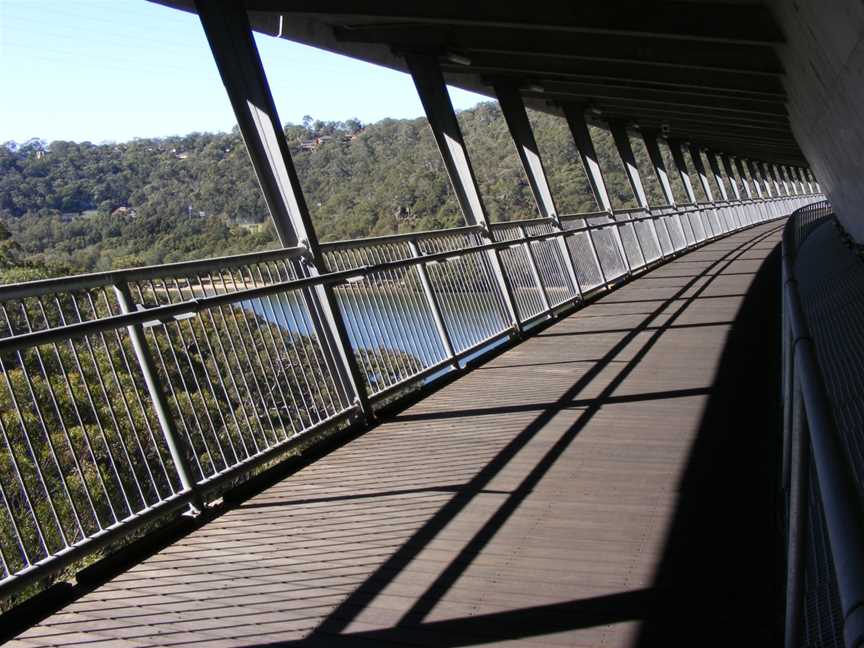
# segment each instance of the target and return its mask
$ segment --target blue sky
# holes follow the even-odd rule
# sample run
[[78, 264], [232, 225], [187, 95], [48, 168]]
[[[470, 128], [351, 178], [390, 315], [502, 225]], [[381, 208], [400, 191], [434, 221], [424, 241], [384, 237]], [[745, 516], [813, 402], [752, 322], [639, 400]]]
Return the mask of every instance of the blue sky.
[[[235, 121], [197, 17], [141, 0], [0, 0], [0, 141], [14, 140], [21, 142], [33, 137], [97, 142], [231, 129]], [[255, 35], [282, 122], [299, 122], [306, 113], [317, 119], [340, 120], [355, 117], [366, 123], [386, 117], [416, 117], [424, 113], [409, 76], [284, 40]], [[450, 90], [455, 107], [468, 108], [483, 98], [460, 90]]]

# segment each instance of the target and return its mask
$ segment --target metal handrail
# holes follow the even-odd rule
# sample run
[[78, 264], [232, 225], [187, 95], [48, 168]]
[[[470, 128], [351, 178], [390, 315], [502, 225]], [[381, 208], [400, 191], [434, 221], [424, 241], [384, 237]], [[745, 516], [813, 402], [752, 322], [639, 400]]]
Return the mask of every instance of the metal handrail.
[[462, 233], [474, 233], [484, 229], [479, 225], [468, 225], [464, 226], [437, 230], [429, 230], [376, 236], [359, 239], [350, 239], [324, 242], [318, 243], [322, 251], [335, 249], [350, 248], [361, 246], [433, 238], [456, 235]]
[[[843, 448], [798, 290], [795, 267], [797, 253], [813, 229], [805, 232], [804, 227], [829, 218], [832, 213], [828, 201], [799, 208], [785, 225], [783, 237], [784, 307], [785, 330], [789, 332], [784, 360], [789, 377], [785, 387], [785, 406], [789, 412], [794, 406], [794, 389], [800, 389], [806, 421], [806, 431], [795, 437], [791, 430], [784, 430], [785, 447], [784, 455], [794, 462], [790, 470], [789, 541], [787, 592], [786, 647], [793, 648], [800, 646], [801, 612], [803, 593], [803, 543], [806, 514], [804, 487], [807, 455], [812, 454], [833, 563], [832, 567], [837, 581], [843, 618], [845, 643], [848, 648], [860, 648], [864, 643], [864, 516], [849, 457]], [[787, 414], [784, 425], [791, 426], [791, 414]]]
[[304, 255], [307, 251], [303, 247], [284, 248], [190, 261], [186, 261], [156, 265], [43, 279], [4, 285], [0, 285], [0, 301], [25, 298], [65, 291], [80, 290], [115, 285], [119, 282], [138, 281], [168, 276], [177, 277], [190, 275], [211, 270], [222, 270], [270, 260], [296, 258]]
[[[615, 288], [616, 282], [673, 253], [643, 254], [643, 247], [661, 244], [634, 223], [690, 213], [685, 208], [669, 214], [651, 214], [561, 230], [549, 219], [527, 219], [493, 226], [515, 230], [514, 240], [491, 242], [485, 237], [454, 241], [453, 235], [478, 232], [474, 227], [323, 244], [338, 270], [309, 277], [296, 269], [309, 251], [296, 248], [15, 284], [0, 288], [0, 325], [9, 333], [0, 339], [0, 402], [10, 405], [0, 420], [0, 491], [0, 542], [0, 596], [11, 593], [141, 526], [190, 504], [200, 508], [212, 490], [278, 454], [293, 438], [365, 414], [364, 403], [395, 397], [412, 385], [432, 379], [523, 329], [581, 303], [587, 293]], [[330, 349], [312, 313], [320, 305], [319, 290], [332, 294], [346, 334]], [[678, 252], [768, 218], [761, 201], [754, 201], [750, 221], [736, 225], [730, 220], [700, 239], [692, 234], [672, 251]], [[354, 393], [336, 375], [348, 352], [362, 372]], [[495, 277], [489, 254], [497, 255], [506, 277], [506, 293]], [[811, 198], [798, 195], [780, 200], [789, 210]], [[36, 483], [24, 479], [18, 456], [35, 472]], [[551, 232], [528, 234], [530, 225], [551, 224]], [[63, 483], [49, 490], [44, 473]], [[508, 318], [507, 303], [516, 315], [517, 327]], [[393, 254], [392, 243], [408, 242]], [[709, 218], [695, 209], [693, 220]], [[68, 392], [68, 404], [56, 399]], [[573, 218], [611, 215], [603, 212]]]

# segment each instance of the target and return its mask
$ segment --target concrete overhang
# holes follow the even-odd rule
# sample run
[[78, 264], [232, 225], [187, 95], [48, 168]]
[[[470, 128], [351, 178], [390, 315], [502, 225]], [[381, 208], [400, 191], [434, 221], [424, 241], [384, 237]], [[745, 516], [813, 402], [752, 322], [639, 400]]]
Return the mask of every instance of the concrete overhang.
[[[254, 30], [405, 72], [404, 52], [420, 52], [438, 57], [448, 84], [494, 98], [493, 83], [508, 83], [518, 87], [530, 107], [559, 115], [564, 103], [586, 106], [590, 121], [622, 120], [638, 128], [658, 130], [673, 137], [733, 155], [799, 165], [807, 165], [789, 125], [781, 61], [777, 51], [784, 39], [770, 8], [762, 2], [604, 0], [600, 2], [543, 1], [519, 4], [441, 0], [431, 3], [342, 0], [246, 0]], [[193, 0], [152, 0], [164, 5], [195, 12]]]

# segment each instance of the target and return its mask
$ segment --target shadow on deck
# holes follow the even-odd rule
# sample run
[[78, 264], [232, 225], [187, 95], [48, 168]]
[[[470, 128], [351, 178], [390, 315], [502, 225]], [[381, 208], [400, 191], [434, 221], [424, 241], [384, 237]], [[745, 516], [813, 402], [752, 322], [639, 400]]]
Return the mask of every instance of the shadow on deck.
[[775, 645], [779, 643], [780, 551], [775, 501], [779, 446], [779, 224], [741, 232], [661, 266], [516, 346], [301, 471], [290, 476], [81, 597], [20, 635], [11, 645], [379, 646], [394, 645], [447, 646], [494, 645], [581, 646]]

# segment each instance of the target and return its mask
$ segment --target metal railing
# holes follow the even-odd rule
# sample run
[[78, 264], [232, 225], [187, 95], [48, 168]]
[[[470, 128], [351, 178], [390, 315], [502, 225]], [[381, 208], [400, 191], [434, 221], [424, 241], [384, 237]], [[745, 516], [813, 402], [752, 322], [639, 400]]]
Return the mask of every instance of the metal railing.
[[[839, 238], [820, 237], [818, 246], [833, 241], [835, 250], [820, 249], [815, 253], [801, 249], [819, 229], [832, 226], [833, 214], [828, 201], [799, 208], [788, 221], [783, 234], [783, 378], [784, 402], [783, 485], [786, 493], [787, 557], [786, 615], [785, 639], [787, 648], [803, 646], [844, 646], [858, 648], [864, 644], [864, 509], [862, 505], [860, 436], [862, 421], [859, 411], [847, 404], [860, 400], [860, 370], [851, 359], [860, 351], [860, 310], [864, 301], [859, 293], [856, 305], [843, 286], [860, 285], [864, 270], [854, 256], [836, 243]], [[849, 257], [845, 275], [828, 270], [808, 286], [809, 300], [802, 299], [801, 285], [814, 266], [798, 277], [802, 263], [814, 263], [823, 268], [836, 262], [836, 257]], [[841, 316], [849, 321], [857, 341], [849, 340], [832, 319], [835, 308], [826, 307], [832, 293], [838, 293], [842, 307], [848, 312]]]
[[[0, 595], [8, 595], [141, 528], [191, 507], [199, 509], [248, 471], [279, 456], [292, 441], [319, 429], [361, 418], [362, 402], [378, 403], [453, 368], [502, 341], [646, 267], [720, 235], [786, 213], [814, 199], [810, 196], [578, 215], [495, 224], [488, 233], [476, 227], [322, 244], [327, 273], [311, 276], [301, 271], [308, 251], [296, 248], [163, 266], [44, 280], [0, 287]], [[350, 350], [329, 346], [313, 314], [322, 286], [332, 291]], [[356, 389], [340, 378], [346, 352], [353, 355]], [[503, 267], [504, 281], [495, 275], [494, 259]]]

